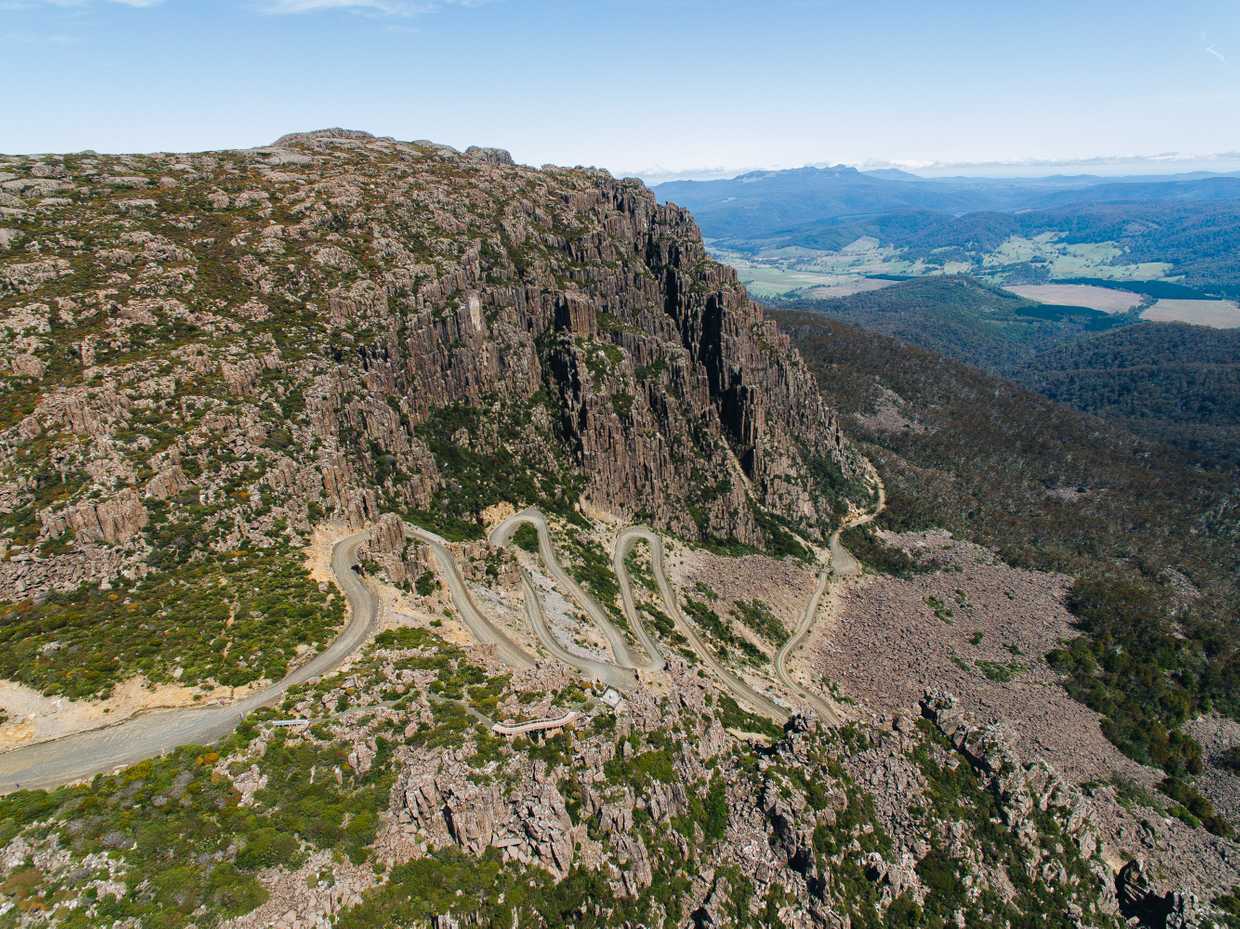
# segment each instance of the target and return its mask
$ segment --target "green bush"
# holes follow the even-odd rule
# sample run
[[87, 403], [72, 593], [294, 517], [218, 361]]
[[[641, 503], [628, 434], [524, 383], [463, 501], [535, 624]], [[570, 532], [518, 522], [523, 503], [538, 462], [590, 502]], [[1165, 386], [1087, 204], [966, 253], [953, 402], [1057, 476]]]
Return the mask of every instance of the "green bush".
[[529, 523], [522, 523], [514, 533], [512, 537], [513, 542], [522, 549], [530, 553], [537, 553], [539, 549], [538, 534], [534, 526]]
[[883, 541], [871, 525], [853, 526], [841, 534], [841, 542], [856, 558], [868, 567], [878, 572], [902, 578], [907, 578], [933, 570], [932, 566], [923, 564], [903, 550]]
[[425, 570], [415, 579], [415, 591], [419, 596], [426, 597], [434, 593], [439, 588], [439, 582], [431, 570]]
[[80, 699], [106, 696], [116, 683], [139, 674], [154, 682], [217, 683], [231, 687], [282, 677], [301, 646], [319, 649], [343, 620], [343, 601], [334, 591], [323, 595], [290, 549], [241, 550], [215, 555], [169, 572], [155, 572], [135, 582], [123, 582], [108, 592], [93, 586], [49, 595], [45, 601], [0, 604], [0, 677], [22, 682], [45, 693]]
[[979, 660], [975, 662], [978, 669], [990, 680], [997, 683], [1009, 683], [1025, 670], [1025, 666], [1017, 662], [999, 662], [987, 660]]
[[737, 649], [745, 660], [755, 664], [765, 661], [765, 656], [753, 643], [736, 634], [729, 623], [725, 622], [714, 609], [705, 603], [690, 596], [684, 596], [683, 601], [684, 612], [693, 622], [709, 634], [718, 642], [721, 656], [726, 659], [730, 654], [731, 649]]
[[245, 843], [238, 852], [235, 861], [237, 867], [247, 871], [283, 865], [292, 867], [297, 860], [300, 849], [300, 844], [294, 835], [279, 831], [271, 827], [262, 827], [247, 836]]
[[716, 699], [717, 719], [726, 728], [742, 732], [756, 733], [774, 739], [782, 735], [782, 729], [764, 716], [760, 716], [743, 709], [732, 697], [726, 694], [719, 694]]
[[782, 644], [787, 638], [789, 633], [784, 625], [773, 613], [767, 603], [757, 599], [736, 601], [732, 614], [740, 621], [773, 645]]
[[1232, 831], [1228, 822], [1216, 813], [1211, 802], [1203, 796], [1190, 784], [1178, 778], [1169, 777], [1163, 779], [1158, 785], [1158, 789], [1180, 805], [1196, 821], [1189, 824], [1204, 826], [1208, 831], [1221, 836], [1230, 836]]
[[[475, 403], [461, 403], [435, 409], [416, 429], [417, 435], [427, 444], [446, 483], [435, 491], [430, 508], [410, 514], [414, 521], [456, 541], [482, 536], [481, 512], [495, 503], [509, 502], [517, 506], [536, 505], [548, 512], [572, 518], [585, 481], [571, 463], [573, 456], [556, 435], [547, 433], [534, 422], [532, 403], [485, 398]], [[462, 432], [470, 438], [465, 442], [458, 441]]]
[[1162, 768], [1169, 775], [1161, 787], [1209, 830], [1225, 835], [1228, 826], [1186, 780], [1204, 769], [1200, 746], [1178, 727], [1228, 698], [1232, 669], [1207, 669], [1206, 655], [1189, 640], [1177, 633], [1164, 595], [1156, 587], [1130, 576], [1096, 575], [1079, 578], [1069, 592], [1068, 605], [1087, 634], [1048, 654], [1048, 662], [1063, 675], [1070, 694], [1103, 715], [1102, 727], [1109, 740], [1135, 760]]

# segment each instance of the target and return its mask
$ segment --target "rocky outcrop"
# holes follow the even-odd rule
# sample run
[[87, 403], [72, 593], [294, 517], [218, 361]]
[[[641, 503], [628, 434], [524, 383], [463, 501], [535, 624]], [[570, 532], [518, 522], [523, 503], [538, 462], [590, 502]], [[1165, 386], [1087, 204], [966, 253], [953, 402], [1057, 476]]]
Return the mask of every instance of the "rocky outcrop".
[[1036, 843], [1038, 831], [1034, 813], [1050, 814], [1063, 825], [1065, 836], [1075, 844], [1082, 858], [1094, 873], [1104, 906], [1108, 912], [1118, 912], [1119, 902], [1115, 895], [1109, 869], [1103, 864], [1101, 841], [1093, 825], [1089, 809], [1078, 789], [1064, 781], [1044, 762], [1021, 763], [1006, 731], [1000, 726], [978, 727], [966, 716], [952, 695], [941, 691], [928, 691], [921, 701], [922, 713], [979, 774], [988, 779], [988, 788], [995, 797], [1004, 823], [1013, 839], [1031, 852], [1037, 861], [1041, 854]]
[[97, 388], [71, 388], [55, 392], [47, 397], [27, 420], [31, 434], [37, 434], [41, 427], [48, 429], [64, 429], [77, 434], [92, 437], [106, 435], [119, 423], [126, 419], [133, 402], [111, 384]]
[[386, 295], [382, 288], [370, 280], [360, 280], [347, 287], [338, 288], [327, 295], [330, 322], [336, 326], [343, 326], [351, 322], [362, 324], [368, 324], [389, 319], [389, 310]]
[[36, 291], [40, 286], [70, 273], [70, 267], [68, 261], [58, 258], [13, 264], [0, 268], [0, 297], [12, 293], [26, 293]]
[[515, 791], [504, 791], [496, 781], [477, 783], [470, 778], [469, 769], [449, 764], [433, 772], [407, 772], [397, 790], [403, 798], [402, 819], [413, 831], [439, 845], [451, 843], [476, 856], [493, 847], [499, 851], [504, 860], [542, 867], [561, 880], [572, 866], [577, 837], [562, 796], [555, 785], [548, 780], [545, 767], [532, 766]]
[[272, 143], [273, 148], [288, 146], [298, 143], [325, 141], [338, 141], [342, 140], [366, 142], [377, 139], [373, 134], [360, 130], [351, 130], [338, 127], [324, 129], [289, 133], [282, 136]]
[[176, 496], [189, 486], [188, 480], [180, 464], [173, 463], [158, 471], [147, 483], [145, 492], [147, 496], [159, 500], [166, 500]]
[[121, 550], [98, 546], [91, 546], [50, 558], [34, 558], [24, 553], [6, 560], [0, 557], [0, 590], [6, 591], [6, 599], [18, 601], [28, 598], [37, 598], [52, 590], [71, 591], [85, 584], [97, 584], [114, 578], [125, 564]]
[[[834, 493], [815, 482], [823, 460], [849, 478], [863, 473], [795, 350], [748, 298], [733, 272], [709, 260], [691, 216], [675, 207], [659, 204], [641, 184], [595, 172], [524, 169], [496, 153], [472, 150], [463, 157], [436, 149], [457, 170], [467, 162], [477, 173], [448, 194], [468, 202], [476, 185], [513, 191], [535, 178], [546, 199], [520, 194], [507, 200], [497, 226], [461, 249], [453, 267], [433, 269], [393, 238], [381, 279], [361, 277], [330, 291], [324, 316], [330, 326], [366, 340], [341, 357], [340, 383], [361, 382], [367, 395], [383, 401], [373, 410], [341, 408], [334, 414], [411, 471], [423, 471], [412, 434], [435, 411], [456, 403], [527, 403], [548, 395], [556, 401], [554, 424], [585, 477], [588, 502], [622, 514], [647, 514], [658, 524], [693, 535], [703, 532], [753, 543], [764, 541], [750, 499], [814, 530], [830, 521]], [[378, 142], [333, 130], [281, 141], [286, 146], [352, 145], [361, 152]], [[458, 205], [443, 197], [432, 210], [439, 234], [457, 234]], [[425, 490], [393, 488], [408, 504], [425, 505]], [[364, 210], [355, 187], [342, 180], [337, 195]], [[351, 479], [362, 483], [369, 477], [362, 468]], [[339, 428], [325, 419], [325, 433]]]
[[[328, 517], [359, 527], [387, 512], [424, 512], [457, 495], [460, 466], [440, 430], [466, 407], [479, 416], [449, 437], [491, 472], [469, 476], [479, 511], [495, 503], [585, 505], [681, 534], [765, 545], [781, 521], [821, 537], [860, 487], [867, 466], [845, 441], [802, 361], [728, 269], [710, 260], [690, 214], [656, 199], [640, 182], [591, 169], [528, 168], [497, 148], [466, 150], [331, 129], [285, 136], [271, 147], [229, 154], [32, 159], [5, 179], [7, 195], [25, 204], [46, 188], [80, 191], [79, 218], [104, 231], [90, 241], [23, 228], [22, 252], [0, 254], [0, 327], [10, 335], [0, 368], [18, 375], [0, 442], [0, 485], [66, 483], [58, 499], [93, 502], [81, 511], [43, 505], [49, 529], [28, 512], [25, 541], [80, 524], [86, 540], [134, 540], [145, 525], [139, 509], [107, 503], [122, 485], [136, 485], [164, 526], [193, 511], [214, 546], [304, 543], [307, 527]], [[409, 565], [392, 551], [389, 576], [410, 581]], [[131, 576], [147, 558], [135, 545], [126, 564]], [[525, 471], [515, 483], [500, 472], [508, 459]]]
[[432, 560], [425, 546], [409, 540], [406, 534], [404, 521], [396, 514], [386, 513], [374, 522], [370, 540], [365, 544], [364, 558], [375, 563], [391, 583], [408, 588], [414, 580], [427, 570], [433, 570]]
[[58, 511], [44, 511], [39, 513], [45, 537], [51, 538], [58, 537], [68, 530], [82, 540], [117, 544], [125, 542], [134, 537], [148, 522], [148, 513], [138, 493], [131, 487], [118, 494], [101, 502], [83, 502]]
[[1162, 895], [1156, 891], [1146, 871], [1145, 861], [1133, 859], [1122, 868], [1116, 877], [1116, 890], [1121, 910], [1125, 917], [1148, 929], [1206, 929], [1224, 924], [1220, 915], [1214, 908], [1201, 902], [1194, 894], [1171, 890]]
[[45, 369], [44, 363], [32, 354], [16, 354], [10, 364], [13, 373], [22, 376], [31, 377], [37, 379], [42, 377]]
[[463, 153], [466, 156], [489, 164], [503, 166], [513, 166], [514, 162], [510, 153], [505, 149], [490, 147], [468, 146]]

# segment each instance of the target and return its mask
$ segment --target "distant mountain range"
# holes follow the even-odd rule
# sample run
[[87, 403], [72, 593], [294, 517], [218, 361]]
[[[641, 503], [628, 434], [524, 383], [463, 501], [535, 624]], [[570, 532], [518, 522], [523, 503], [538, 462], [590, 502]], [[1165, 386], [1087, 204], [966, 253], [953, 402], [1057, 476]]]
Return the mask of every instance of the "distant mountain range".
[[1031, 240], [1041, 236], [1063, 245], [1106, 245], [1101, 262], [1129, 266], [1100, 276], [1131, 277], [1170, 277], [1213, 293], [1240, 294], [1240, 175], [1196, 173], [1178, 175], [1105, 178], [1087, 175], [1028, 178], [923, 178], [894, 168], [865, 171], [838, 166], [750, 172], [729, 180], [668, 182], [654, 187], [659, 198], [691, 209], [713, 247], [756, 257], [786, 259], [797, 250], [832, 253], [865, 238], [896, 250], [901, 261], [918, 263], [918, 274], [944, 270], [989, 271], [1010, 282], [1032, 282], [1064, 276], [1037, 256], [997, 256], [993, 253], [1012, 238]]
[[708, 238], [737, 233], [748, 236], [788, 229], [790, 224], [878, 215], [906, 209], [921, 209], [958, 214], [985, 211], [1027, 211], [1071, 204], [1110, 202], [1186, 201], [1195, 202], [1240, 199], [1240, 172], [1227, 174], [1190, 173], [1181, 175], [1104, 177], [1089, 175], [1061, 175], [1031, 178], [991, 178], [969, 177], [926, 178], [894, 168], [863, 171], [844, 165], [743, 173], [733, 179], [700, 181], [670, 181], [653, 187], [660, 200], [671, 201], [692, 210]]

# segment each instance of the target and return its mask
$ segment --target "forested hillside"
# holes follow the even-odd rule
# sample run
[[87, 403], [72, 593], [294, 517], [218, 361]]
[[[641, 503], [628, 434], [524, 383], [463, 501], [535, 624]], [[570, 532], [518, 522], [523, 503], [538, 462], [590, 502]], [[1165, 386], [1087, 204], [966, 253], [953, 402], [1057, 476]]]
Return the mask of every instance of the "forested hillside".
[[1051, 399], [1119, 421], [1134, 431], [1178, 447], [1204, 463], [1225, 467], [1240, 466], [1240, 330], [1220, 330], [1174, 323], [1143, 323], [1080, 339], [1067, 341], [1040, 351], [1018, 368], [1016, 378]]
[[[1235, 633], [1240, 597], [1240, 491], [1227, 475], [1184, 468], [1166, 448], [1037, 396], [1013, 384], [926, 351], [810, 313], [776, 313], [816, 373], [824, 393], [840, 399], [846, 424], [885, 479], [891, 503], [882, 523], [901, 530], [945, 526], [962, 537], [996, 548], [1008, 562], [1068, 573], [1076, 579], [1070, 599], [1082, 636], [1052, 657], [1072, 695], [1105, 715], [1107, 736], [1131, 757], [1161, 766], [1167, 773], [1166, 790], [1192, 799], [1192, 778], [1202, 770], [1202, 753], [1181, 727], [1200, 713], [1216, 711], [1240, 718], [1240, 644]], [[1213, 822], [1210, 806], [1196, 797], [1196, 814]]]
[[824, 315], [925, 348], [977, 367], [1007, 375], [1015, 373], [1037, 350], [1084, 333], [1101, 331], [1123, 323], [1123, 319], [1083, 307], [1056, 306], [1037, 303], [965, 275], [936, 275], [897, 283], [888, 287], [829, 300], [793, 301], [783, 305], [790, 309], [811, 309]]
[[[1240, 463], [1240, 331], [1170, 323], [1143, 322], [1134, 314], [1108, 314], [1086, 308], [1035, 303], [966, 275], [926, 277], [831, 300], [786, 302], [789, 308], [808, 309], [1014, 380], [1054, 400], [1108, 418], [1137, 433], [1170, 445], [1201, 466], [1228, 468]], [[1165, 296], [1168, 285], [1136, 286], [1147, 296]]]

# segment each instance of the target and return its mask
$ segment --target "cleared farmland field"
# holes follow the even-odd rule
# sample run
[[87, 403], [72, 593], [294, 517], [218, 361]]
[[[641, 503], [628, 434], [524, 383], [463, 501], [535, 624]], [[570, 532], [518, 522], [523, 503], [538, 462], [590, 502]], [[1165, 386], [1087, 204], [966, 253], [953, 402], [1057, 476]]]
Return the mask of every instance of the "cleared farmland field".
[[1181, 322], [1215, 328], [1240, 328], [1240, 305], [1232, 301], [1218, 300], [1160, 299], [1141, 314], [1143, 319], [1158, 322]]
[[860, 278], [855, 280], [834, 284], [813, 287], [802, 292], [801, 296], [808, 299], [828, 299], [847, 296], [858, 293], [881, 289], [898, 282], [894, 280], [868, 278]]
[[895, 281], [869, 278], [859, 275], [781, 266], [750, 261], [732, 254], [720, 254], [718, 258], [733, 267], [752, 297], [759, 299], [794, 297], [821, 299], [844, 296], [888, 286]]
[[1143, 298], [1140, 294], [1096, 286], [1075, 284], [1039, 284], [1035, 285], [1011, 285], [1005, 289], [1022, 297], [1042, 303], [1084, 307], [1115, 314], [1127, 312], [1140, 304]]

